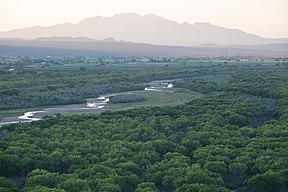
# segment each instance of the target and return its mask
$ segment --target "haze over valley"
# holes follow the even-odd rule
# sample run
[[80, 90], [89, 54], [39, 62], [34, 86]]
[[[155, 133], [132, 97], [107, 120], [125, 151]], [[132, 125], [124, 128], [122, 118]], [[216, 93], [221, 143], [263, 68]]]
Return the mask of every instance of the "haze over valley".
[[[30, 54], [43, 55], [47, 49], [55, 50], [55, 52], [49, 51], [50, 55], [67, 55], [67, 50], [71, 50], [69, 54], [76, 55], [91, 55], [95, 54], [99, 55], [138, 56], [168, 56], [172, 57], [195, 56], [205, 57], [210, 56], [259, 56], [263, 57], [288, 56], [288, 38], [265, 38], [236, 29], [229, 29], [206, 23], [196, 23], [192, 25], [186, 22], [181, 24], [152, 14], [142, 16], [135, 13], [123, 13], [110, 17], [103, 17], [99, 16], [87, 18], [76, 24], [65, 23], [47, 27], [33, 27], [22, 29], [17, 29], [5, 32], [0, 32], [0, 45], [2, 48], [0, 51], [7, 52], [7, 48], [15, 47], [14, 55], [17, 54], [18, 47], [30, 47], [30, 51], [25, 54], [32, 55]], [[31, 51], [36, 48], [43, 48], [36, 51]]]
[[111, 37], [118, 40], [159, 45], [185, 46], [206, 45], [248, 45], [265, 44], [288, 43], [288, 39], [282, 38], [265, 38], [252, 34], [247, 33], [238, 29], [230, 29], [218, 26], [208, 23], [200, 23], [190, 24], [186, 22], [182, 23], [178, 23], [161, 17], [154, 14], [149, 14], [142, 16], [136, 13], [123, 13], [108, 17], [95, 16], [91, 18], [87, 18], [76, 24], [65, 23], [47, 27], [43, 27], [39, 26], [13, 30], [5, 32], [0, 32], [0, 38], [14, 38], [33, 39], [41, 37], [85, 37], [99, 40]]

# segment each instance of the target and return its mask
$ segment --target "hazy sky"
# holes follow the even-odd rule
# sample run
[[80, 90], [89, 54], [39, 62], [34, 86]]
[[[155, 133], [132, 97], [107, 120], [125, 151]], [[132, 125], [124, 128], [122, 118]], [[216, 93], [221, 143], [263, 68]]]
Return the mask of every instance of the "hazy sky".
[[65, 22], [76, 23], [87, 17], [100, 16], [111, 16], [118, 13], [136, 12], [142, 15], [152, 13], [181, 23], [186, 21], [191, 24], [198, 22], [208, 22], [213, 24], [230, 28], [237, 28], [247, 32], [257, 34], [266, 37], [288, 37], [288, 0], [0, 0], [0, 31], [4, 31], [12, 29], [34, 26], [38, 25], [43, 26], [47, 26]]

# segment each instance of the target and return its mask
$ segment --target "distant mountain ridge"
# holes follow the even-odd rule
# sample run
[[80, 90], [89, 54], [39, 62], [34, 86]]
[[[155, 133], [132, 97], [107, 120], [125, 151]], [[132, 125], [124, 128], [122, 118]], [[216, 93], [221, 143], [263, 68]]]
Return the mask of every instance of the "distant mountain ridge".
[[120, 42], [122, 41], [118, 41], [113, 38], [109, 37], [111, 38], [106, 38], [102, 40], [96, 40], [91, 38], [85, 37], [40, 37], [33, 40], [38, 41], [60, 41], [64, 42], [62, 41], [71, 42]]
[[112, 38], [108, 38], [101, 40], [97, 40], [84, 37], [42, 37], [32, 40], [28, 40], [9, 38], [0, 39], [0, 55], [10, 55], [15, 56], [19, 55], [44, 56], [55, 55], [59, 56], [63, 55], [68, 56], [110, 56], [155, 56], [182, 57], [186, 56], [193, 57], [206, 57], [229, 56], [237, 56], [276, 57], [288, 57], [288, 43], [284, 44], [239, 45], [229, 46], [223, 46], [215, 44], [202, 45], [193, 47], [175, 46], [164, 46], [132, 42], [118, 41]]
[[192, 46], [204, 44], [235, 45], [246, 45], [267, 44], [288, 43], [288, 38], [281, 38], [277, 39], [271, 38], [263, 38], [259, 36], [247, 33], [237, 29], [229, 29], [206, 23], [196, 23], [192, 25], [186, 22], [181, 24], [158, 16], [153, 14], [149, 14], [142, 16], [135, 13], [123, 13], [108, 17], [104, 17], [98, 16], [85, 19], [76, 24], [65, 23], [47, 27], [41, 27], [39, 26], [21, 29], [17, 29], [5, 32], [0, 32], [0, 38], [16, 38], [33, 39], [41, 37], [72, 37], [77, 38], [79, 37], [97, 39], [106, 39], [108, 36], [118, 40], [159, 45], [186, 46]]

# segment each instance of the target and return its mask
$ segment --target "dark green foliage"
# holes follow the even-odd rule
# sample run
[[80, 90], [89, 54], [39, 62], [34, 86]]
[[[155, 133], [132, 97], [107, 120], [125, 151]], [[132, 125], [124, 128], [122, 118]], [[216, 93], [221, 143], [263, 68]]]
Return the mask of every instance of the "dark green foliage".
[[246, 184], [247, 186], [247, 190], [253, 192], [267, 192], [265, 191], [274, 192], [287, 192], [288, 190], [288, 170], [284, 171], [277, 172], [269, 171], [268, 171], [262, 174], [258, 174], [249, 179]]
[[125, 95], [119, 95], [111, 96], [109, 102], [114, 103], [123, 103], [138, 102], [143, 101], [146, 99], [143, 97], [139, 96], [135, 94], [129, 94]]
[[18, 192], [20, 191], [14, 183], [3, 177], [0, 177], [0, 191], [3, 192]]
[[10, 90], [5, 90], [0, 92], [1, 96], [2, 95], [10, 96], [17, 95], [19, 94], [19, 90], [15, 89], [8, 89]]
[[[137, 108], [132, 110], [113, 112], [107, 111], [98, 115], [88, 114], [64, 116], [48, 117], [41, 121], [23, 124], [17, 124], [1, 127], [0, 130], [8, 129], [8, 133], [0, 139], [0, 175], [6, 177], [23, 176], [27, 178], [23, 191], [86, 191], [169, 192], [175, 191], [180, 192], [224, 192], [232, 190], [239, 191], [269, 191], [286, 192], [288, 187], [288, 147], [288, 133], [287, 129], [288, 121], [288, 89], [287, 85], [288, 73], [288, 67], [269, 65], [265, 66], [247, 65], [240, 66], [227, 64], [227, 66], [202, 67], [198, 69], [199, 75], [190, 71], [191, 78], [177, 84], [177, 86], [200, 90], [208, 94], [204, 97], [179, 106], [169, 107], [157, 107]], [[169, 68], [173, 67], [172, 63]]]

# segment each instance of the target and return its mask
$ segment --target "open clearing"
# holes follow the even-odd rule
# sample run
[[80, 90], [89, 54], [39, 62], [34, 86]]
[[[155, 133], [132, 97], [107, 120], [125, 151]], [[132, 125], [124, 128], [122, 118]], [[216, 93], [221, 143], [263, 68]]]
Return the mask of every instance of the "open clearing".
[[203, 96], [201, 93], [195, 92], [187, 89], [179, 88], [169, 88], [171, 89], [163, 88], [159, 88], [157, 92], [157, 90], [149, 91], [133, 91], [133, 94], [135, 94], [145, 98], [145, 101], [138, 102], [124, 103], [108, 104], [106, 109], [114, 111], [117, 110], [123, 110], [130, 109], [138, 107], [159, 106], [174, 106], [178, 105], [183, 104], [192, 100], [197, 99]]

